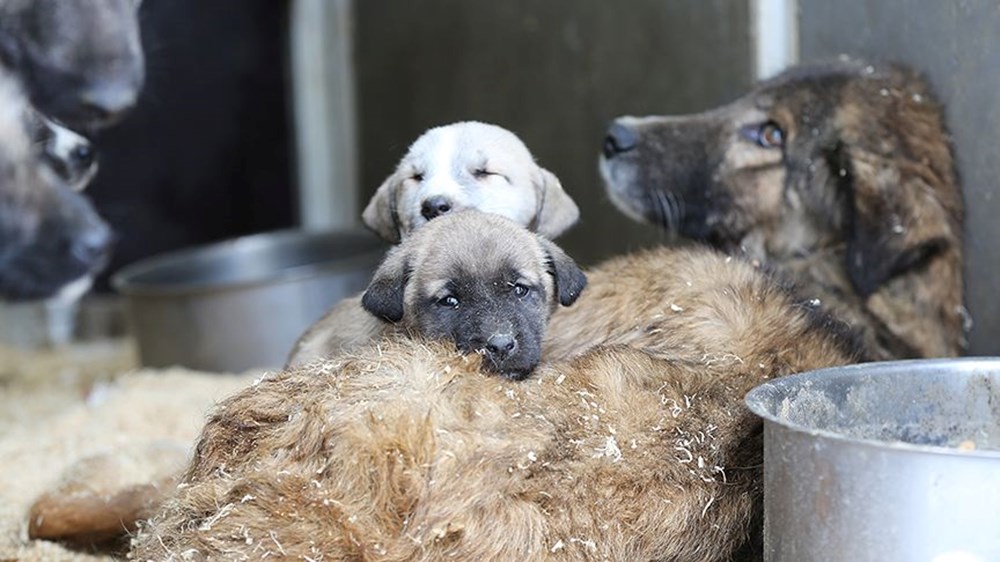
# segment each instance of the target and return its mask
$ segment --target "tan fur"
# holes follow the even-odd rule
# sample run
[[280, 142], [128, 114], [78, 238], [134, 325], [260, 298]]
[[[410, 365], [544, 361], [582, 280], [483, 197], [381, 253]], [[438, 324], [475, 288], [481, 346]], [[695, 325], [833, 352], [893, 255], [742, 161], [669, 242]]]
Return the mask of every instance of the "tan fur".
[[565, 309], [552, 320], [566, 325], [550, 343], [552, 360], [522, 384], [480, 374], [477, 356], [462, 356], [447, 347], [410, 340], [385, 340], [332, 361], [271, 376], [220, 404], [204, 430], [193, 461], [175, 495], [136, 537], [132, 557], [139, 560], [264, 558], [350, 560], [723, 560], [745, 545], [760, 517], [761, 425], [741, 404], [745, 391], [773, 376], [856, 360], [848, 337], [828, 328], [826, 318], [798, 302], [748, 264], [702, 250], [659, 250], [610, 261], [588, 273], [594, 279], [621, 279], [622, 284], [600, 283], [600, 292], [584, 292], [579, 310]]

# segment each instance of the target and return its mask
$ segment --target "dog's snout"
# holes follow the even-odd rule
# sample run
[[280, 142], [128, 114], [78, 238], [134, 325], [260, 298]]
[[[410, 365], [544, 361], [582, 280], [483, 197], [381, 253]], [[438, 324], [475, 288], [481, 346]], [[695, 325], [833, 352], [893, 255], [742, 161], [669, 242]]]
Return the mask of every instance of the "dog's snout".
[[114, 81], [106, 80], [98, 83], [82, 92], [78, 100], [79, 106], [85, 115], [100, 122], [113, 120], [132, 108], [136, 104], [140, 87], [127, 80], [120, 80]]
[[630, 151], [636, 147], [638, 142], [638, 137], [634, 130], [633, 130], [617, 121], [612, 123], [607, 132], [603, 144], [603, 153], [606, 158], [611, 158], [619, 154]]
[[114, 237], [110, 228], [103, 223], [96, 223], [88, 227], [73, 238], [69, 249], [73, 257], [84, 264], [95, 265], [103, 263], [107, 258], [111, 249]]
[[485, 348], [488, 354], [497, 359], [502, 359], [506, 357], [516, 350], [517, 344], [516, 340], [511, 334], [494, 334], [488, 338]]
[[451, 201], [444, 197], [436, 196], [424, 200], [421, 207], [421, 214], [425, 219], [429, 220], [452, 211], [452, 205]]

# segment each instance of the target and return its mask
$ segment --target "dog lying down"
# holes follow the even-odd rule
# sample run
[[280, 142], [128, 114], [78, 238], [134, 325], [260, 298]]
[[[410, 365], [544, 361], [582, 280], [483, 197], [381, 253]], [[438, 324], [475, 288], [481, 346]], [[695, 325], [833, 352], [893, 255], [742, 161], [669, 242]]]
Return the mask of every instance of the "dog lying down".
[[767, 379], [798, 371], [850, 362], [858, 358], [851, 335], [836, 331], [839, 325], [796, 298], [747, 263], [701, 249], [661, 249], [615, 259], [587, 273], [602, 292], [585, 291], [576, 304], [552, 316], [580, 314], [579, 306], [614, 319], [613, 311], [628, 310], [630, 322], [595, 324], [591, 338], [577, 346], [555, 341], [532, 378], [519, 382], [480, 374], [485, 357], [459, 353], [450, 346], [402, 338], [384, 340], [322, 362], [270, 376], [221, 403], [211, 415], [179, 488], [133, 540], [134, 560], [260, 559], [266, 556], [320, 560], [721, 560], [744, 548], [761, 516], [761, 423], [740, 402], [746, 391]]
[[378, 189], [362, 215], [365, 224], [389, 242], [397, 243], [415, 229], [436, 217], [454, 211], [472, 208], [504, 216], [550, 239], [557, 237], [578, 220], [579, 211], [554, 174], [538, 166], [527, 148], [515, 134], [499, 126], [472, 121], [431, 128], [419, 137], [411, 146], [394, 171]]
[[441, 216], [411, 233], [400, 245], [390, 250], [363, 296], [344, 300], [332, 310], [302, 340], [324, 342], [322, 356], [345, 352], [388, 333], [402, 333], [455, 342], [460, 351], [482, 353], [484, 369], [518, 380], [530, 374], [540, 360], [542, 339], [550, 313], [558, 305], [569, 306], [579, 298], [587, 279], [570, 257], [553, 243], [503, 217], [470, 209]]
[[[388, 241], [397, 243], [436, 217], [463, 210], [472, 209], [503, 216], [549, 239], [556, 237], [578, 221], [579, 211], [554, 174], [538, 166], [525, 146], [516, 135], [498, 126], [479, 122], [461, 122], [430, 129], [413, 143], [393, 174], [380, 186], [363, 213], [364, 223]], [[333, 309], [305, 332], [294, 345], [286, 366], [299, 365], [326, 357], [355, 343], [369, 340], [369, 331], [352, 332], [344, 327], [372, 322], [360, 312], [356, 297]]]

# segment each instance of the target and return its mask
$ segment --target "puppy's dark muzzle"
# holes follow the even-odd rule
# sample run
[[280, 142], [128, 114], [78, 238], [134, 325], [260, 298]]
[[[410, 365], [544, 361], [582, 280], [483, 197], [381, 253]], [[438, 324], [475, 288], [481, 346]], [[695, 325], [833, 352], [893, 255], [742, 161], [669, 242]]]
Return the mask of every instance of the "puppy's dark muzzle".
[[638, 136], [635, 131], [615, 120], [610, 126], [605, 136], [603, 143], [603, 153], [605, 158], [610, 159], [620, 154], [631, 151], [636, 148], [638, 141]]

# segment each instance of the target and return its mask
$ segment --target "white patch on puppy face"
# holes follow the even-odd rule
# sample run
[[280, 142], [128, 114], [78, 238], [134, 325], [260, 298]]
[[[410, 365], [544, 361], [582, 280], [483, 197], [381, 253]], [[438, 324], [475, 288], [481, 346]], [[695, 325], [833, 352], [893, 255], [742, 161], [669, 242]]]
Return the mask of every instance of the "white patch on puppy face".
[[463, 122], [432, 129], [415, 141], [399, 166], [400, 186], [397, 196], [397, 210], [402, 229], [405, 233], [444, 213], [472, 208], [506, 217], [524, 226], [530, 226], [537, 212], [540, 170], [523, 143], [512, 133], [496, 126], [475, 122]]

